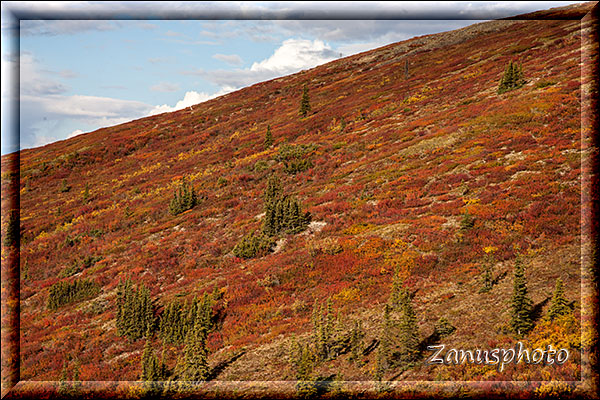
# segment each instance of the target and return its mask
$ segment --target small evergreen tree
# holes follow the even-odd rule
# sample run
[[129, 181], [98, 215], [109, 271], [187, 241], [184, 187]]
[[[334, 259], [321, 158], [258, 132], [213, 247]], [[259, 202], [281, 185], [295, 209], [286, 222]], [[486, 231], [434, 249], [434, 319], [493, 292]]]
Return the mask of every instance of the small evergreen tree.
[[153, 350], [151, 343], [151, 333], [149, 330], [146, 335], [146, 342], [143, 353], [141, 361], [142, 365], [142, 370], [140, 380], [145, 381], [151, 381], [149, 382], [159, 381], [163, 379], [161, 372], [161, 365]]
[[553, 320], [559, 316], [568, 314], [571, 310], [565, 297], [564, 298], [564, 293], [563, 282], [559, 277], [556, 281], [555, 289], [553, 295], [551, 305], [547, 314], [548, 319]]
[[198, 199], [193, 186], [189, 185], [184, 176], [178, 189], [174, 193], [173, 197], [169, 205], [169, 210], [172, 215], [176, 215], [191, 209], [197, 205]]
[[498, 94], [501, 94], [511, 90], [517, 89], [523, 86], [525, 83], [522, 70], [522, 64], [514, 64], [511, 60], [506, 68], [498, 88]]
[[382, 341], [377, 349], [376, 358], [376, 364], [374, 372], [374, 377], [376, 381], [381, 381], [388, 367], [387, 364], [387, 355], [385, 354], [386, 350], [382, 346]]
[[483, 265], [482, 287], [478, 292], [483, 293], [489, 292], [492, 288], [493, 284], [493, 275], [492, 271], [494, 260], [490, 254], [486, 254]]
[[270, 148], [273, 144], [273, 139], [270, 125], [268, 125], [267, 128], [266, 137], [265, 135], [264, 145], [266, 149]]
[[269, 236], [259, 232], [253, 232], [243, 237], [241, 241], [234, 247], [233, 254], [237, 257], [246, 259], [264, 256], [272, 251], [274, 244], [273, 240]]
[[520, 257], [517, 257], [515, 264], [513, 290], [513, 294], [511, 300], [511, 327], [514, 333], [521, 336], [528, 332], [533, 326], [532, 313], [532, 302], [528, 295], [524, 267]]
[[400, 309], [401, 313], [399, 324], [399, 334], [398, 339], [400, 360], [410, 362], [415, 360], [418, 354], [419, 339], [419, 335], [416, 317], [409, 294], [401, 297]]
[[72, 282], [60, 281], [50, 287], [47, 302], [47, 308], [53, 311], [64, 305], [91, 297], [96, 295], [99, 293], [100, 289], [99, 285], [88, 279], [83, 279], [81, 280], [76, 280]]
[[149, 290], [143, 285], [137, 289], [133, 289], [130, 279], [128, 279], [124, 282], [119, 282], [117, 289], [117, 308], [116, 323], [118, 335], [127, 337], [133, 341], [143, 337], [148, 332], [153, 332], [155, 327], [154, 306], [151, 299]]
[[412, 306], [410, 294], [407, 289], [403, 287], [402, 281], [396, 271], [393, 278], [392, 288], [388, 302], [385, 306], [383, 320], [382, 335], [380, 340], [381, 352], [383, 358], [385, 370], [389, 366], [394, 366], [401, 362], [411, 362], [415, 360], [418, 354], [419, 340], [419, 334], [416, 316]]
[[208, 357], [208, 351], [206, 345], [207, 331], [200, 321], [197, 321], [186, 337], [186, 341], [183, 358], [180, 362], [179, 367], [179, 380], [188, 381], [205, 381], [209, 374]]
[[18, 244], [20, 236], [20, 231], [19, 212], [16, 210], [11, 210], [8, 216], [8, 220], [6, 228], [5, 235], [3, 241], [4, 246], [9, 247], [14, 245], [15, 246]]
[[357, 320], [351, 332], [350, 341], [351, 350], [351, 354], [350, 359], [355, 362], [359, 361], [359, 360], [362, 355], [364, 350], [364, 346], [363, 342], [364, 332], [362, 326], [362, 321]]
[[475, 220], [475, 218], [466, 210], [464, 214], [463, 215], [461, 222], [461, 230], [466, 230], [470, 229], [474, 226]]
[[307, 115], [311, 110], [310, 101], [308, 91], [308, 87], [304, 84], [303, 91], [303, 92], [300, 105], [300, 109], [299, 113], [304, 117], [308, 116]]

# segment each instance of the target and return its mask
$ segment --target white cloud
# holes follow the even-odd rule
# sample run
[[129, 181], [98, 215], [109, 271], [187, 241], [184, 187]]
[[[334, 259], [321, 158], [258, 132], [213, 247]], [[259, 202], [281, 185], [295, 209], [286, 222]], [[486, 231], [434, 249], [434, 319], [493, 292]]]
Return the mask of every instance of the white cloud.
[[186, 92], [183, 99], [177, 102], [175, 106], [172, 107], [165, 104], [153, 107], [147, 115], [154, 115], [179, 110], [220, 96], [226, 94], [230, 92], [235, 89], [228, 87], [222, 89], [216, 93], [210, 94], [203, 92], [190, 91]]
[[104, 97], [80, 95], [65, 96], [61, 95], [31, 96], [26, 95], [21, 97], [21, 101], [24, 106], [33, 105], [38, 108], [41, 114], [48, 114], [54, 116], [58, 116], [80, 118], [121, 118], [126, 116], [142, 114], [149, 106], [143, 102], [117, 99]]
[[67, 91], [67, 87], [59, 82], [54, 81], [45, 76], [44, 71], [41, 70], [37, 61], [31, 53], [25, 52], [20, 53], [19, 65], [20, 91], [21, 95], [43, 95], [50, 94], [50, 95], [63, 93]]
[[334, 60], [340, 55], [337, 53], [321, 40], [288, 39], [284, 41], [271, 57], [260, 62], [252, 64], [250, 71], [271, 71], [278, 74], [286, 74], [313, 67]]
[[77, 132], [72, 125], [98, 128], [120, 124], [147, 115], [153, 107], [142, 102], [103, 97], [78, 95], [67, 96], [59, 94], [51, 95], [20, 95], [20, 133], [21, 147], [25, 148], [43, 145], [58, 140], [64, 139]]
[[67, 137], [67, 138], [71, 138], [79, 135], [85, 132], [79, 129], [76, 130], [70, 133]]
[[239, 88], [270, 79], [290, 74], [331, 61], [339, 57], [339, 53], [335, 51], [328, 45], [320, 40], [289, 39], [284, 41], [280, 47], [276, 49], [270, 57], [259, 62], [255, 62], [250, 68], [229, 70], [214, 70], [208, 71], [200, 69], [192, 71], [186, 71], [182, 74], [193, 75], [199, 75], [224, 88]]
[[231, 65], [241, 65], [243, 62], [242, 58], [238, 55], [234, 54], [230, 55], [222, 54], [216, 54], [212, 56], [212, 57], [216, 59], [227, 63]]

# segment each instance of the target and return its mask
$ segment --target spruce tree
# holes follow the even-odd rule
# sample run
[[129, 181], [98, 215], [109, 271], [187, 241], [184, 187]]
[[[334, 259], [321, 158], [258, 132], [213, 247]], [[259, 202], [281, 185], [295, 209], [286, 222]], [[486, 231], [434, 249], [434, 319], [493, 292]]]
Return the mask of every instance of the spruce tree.
[[145, 381], [156, 381], [161, 380], [160, 371], [160, 367], [159, 362], [153, 350], [151, 343], [151, 336], [149, 331], [148, 331], [143, 353], [141, 361], [142, 366], [142, 370], [140, 380]]
[[518, 65], [511, 60], [506, 68], [504, 73], [501, 79], [498, 89], [498, 93], [501, 94], [511, 90], [516, 89], [522, 87], [525, 83], [524, 76], [523, 78], [522, 64]]
[[364, 347], [363, 341], [364, 333], [362, 326], [362, 321], [357, 320], [351, 332], [350, 341], [351, 351], [351, 355], [350, 359], [355, 362], [359, 360], [363, 353]]
[[393, 340], [394, 339], [392, 329], [393, 329], [393, 325], [391, 317], [391, 308], [388, 303], [384, 305], [383, 319], [382, 334], [380, 338], [378, 352], [378, 359], [380, 359], [378, 368], [381, 368], [384, 372], [390, 366], [392, 355], [391, 349]]
[[273, 139], [270, 125], [268, 125], [267, 128], [266, 137], [265, 135], [264, 145], [266, 149], [270, 148], [273, 144]]
[[513, 294], [511, 300], [511, 320], [510, 324], [513, 331], [515, 333], [519, 336], [526, 334], [533, 326], [532, 313], [532, 302], [528, 295], [524, 267], [520, 257], [516, 257], [514, 275], [513, 287], [514, 285]]
[[412, 304], [410, 295], [407, 289], [403, 287], [402, 282], [397, 272], [395, 273], [389, 300], [384, 309], [383, 324], [383, 333], [380, 340], [381, 354], [385, 362], [385, 366], [395, 366], [399, 362], [411, 362], [415, 360], [418, 354], [419, 338], [419, 334], [416, 316]]
[[58, 390], [58, 394], [62, 396], [67, 396], [70, 392], [70, 385], [68, 377], [67, 363], [68, 362], [64, 361], [63, 366], [59, 380]]
[[310, 101], [308, 93], [308, 89], [306, 85], [305, 86], [304, 84], [302, 97], [300, 105], [300, 109], [299, 113], [304, 117], [308, 116], [307, 115], [311, 110]]
[[148, 331], [153, 332], [155, 327], [154, 306], [150, 297], [149, 290], [143, 285], [137, 290], [133, 289], [131, 281], [129, 278], [124, 282], [120, 281], [117, 290], [117, 319], [116, 323], [118, 335], [127, 337], [133, 341], [143, 337]]
[[382, 346], [383, 343], [381, 343], [377, 349], [376, 358], [376, 364], [374, 373], [374, 377], [377, 381], [381, 381], [387, 369], [387, 355], [385, 354], [385, 350]]
[[181, 183], [174, 193], [169, 205], [169, 210], [172, 215], [176, 215], [193, 208], [197, 205], [198, 201], [197, 195], [194, 190], [193, 186], [189, 185], [185, 177], [183, 177]]
[[482, 287], [478, 292], [483, 293], [490, 291], [493, 285], [493, 275], [492, 271], [494, 260], [492, 256], [488, 254], [486, 254], [483, 265]]
[[192, 329], [187, 333], [183, 359], [180, 361], [179, 370], [179, 379], [185, 381], [202, 381], [207, 379], [209, 373], [208, 360], [208, 351], [206, 345], [207, 334], [205, 329], [198, 320]]
[[298, 381], [307, 381], [311, 380], [311, 376], [314, 366], [314, 356], [308, 345], [302, 347], [301, 354], [296, 376]]
[[18, 245], [20, 236], [20, 231], [19, 210], [11, 210], [8, 216], [8, 221], [5, 234], [3, 241], [4, 246], [9, 247], [14, 245], [14, 246]]
[[414, 361], [418, 354], [419, 338], [418, 327], [415, 313], [409, 296], [402, 296], [400, 307], [401, 315], [399, 323], [399, 338], [398, 336], [400, 357], [404, 361]]
[[556, 281], [555, 289], [553, 295], [551, 305], [547, 314], [548, 319], [553, 320], [558, 317], [564, 315], [568, 314], [571, 310], [568, 304], [568, 302], [564, 296], [564, 292], [563, 283], [559, 277]]

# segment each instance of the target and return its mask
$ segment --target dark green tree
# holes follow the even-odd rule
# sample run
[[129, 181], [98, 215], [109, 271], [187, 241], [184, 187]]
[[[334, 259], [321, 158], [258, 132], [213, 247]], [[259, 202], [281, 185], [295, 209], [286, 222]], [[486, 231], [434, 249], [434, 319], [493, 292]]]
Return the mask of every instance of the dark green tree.
[[494, 259], [492, 255], [486, 253], [483, 265], [482, 287], [478, 292], [483, 293], [489, 292], [492, 288], [493, 284], [493, 275], [492, 268], [493, 270]]
[[515, 261], [513, 289], [513, 294], [511, 300], [511, 319], [510, 324], [512, 329], [515, 334], [520, 337], [527, 333], [533, 326], [532, 313], [532, 302], [528, 294], [528, 293], [524, 268], [521, 258], [519, 256]]
[[399, 308], [400, 313], [399, 326], [398, 345], [399, 355], [401, 360], [411, 362], [416, 360], [418, 354], [419, 338], [419, 332], [415, 313], [411, 301], [410, 297], [407, 292], [406, 295], [401, 297]]
[[19, 240], [20, 236], [20, 232], [19, 211], [17, 210], [11, 210], [8, 216], [8, 220], [6, 228], [5, 235], [3, 241], [4, 246], [9, 247], [18, 245]]
[[270, 125], [267, 126], [267, 131], [265, 136], [264, 145], [266, 149], [270, 148], [273, 144], [273, 138]]
[[172, 215], [176, 215], [191, 209], [197, 205], [198, 201], [197, 195], [193, 186], [188, 184], [184, 176], [181, 183], [179, 187], [174, 193], [173, 197], [169, 205], [169, 210]]
[[467, 230], [473, 227], [475, 222], [475, 217], [474, 217], [466, 210], [462, 217], [460, 225], [461, 225], [461, 230]]
[[253, 232], [243, 237], [241, 241], [237, 243], [233, 250], [233, 254], [237, 257], [248, 259], [263, 256], [271, 252], [275, 242], [268, 236], [260, 232]]
[[411, 362], [415, 360], [418, 354], [418, 349], [420, 340], [416, 316], [412, 304], [410, 295], [407, 289], [403, 287], [402, 281], [396, 271], [393, 278], [392, 288], [388, 302], [385, 306], [383, 320], [382, 335], [380, 339], [381, 355], [384, 359], [384, 367], [395, 366], [400, 362]]
[[522, 70], [522, 64], [518, 65], [511, 60], [506, 68], [498, 88], [498, 94], [501, 94], [511, 90], [517, 89], [523, 86], [525, 83]]
[[55, 310], [64, 305], [73, 302], [85, 299], [96, 295], [99, 293], [100, 289], [99, 285], [88, 279], [82, 279], [80, 280], [75, 280], [72, 282], [60, 281], [50, 287], [47, 303], [47, 308], [51, 310]]
[[564, 296], [564, 292], [563, 283], [559, 277], [556, 281], [555, 289], [553, 295], [550, 308], [547, 315], [548, 319], [553, 320], [558, 317], [567, 314], [571, 312], [571, 308], [569, 307], [568, 302]]
[[356, 320], [354, 326], [351, 331], [350, 340], [350, 347], [351, 353], [350, 360], [355, 362], [359, 361], [359, 360], [363, 353], [364, 349], [363, 337], [365, 336], [362, 326], [362, 321]]
[[188, 381], [205, 381], [209, 374], [208, 357], [208, 351], [206, 346], [207, 330], [199, 319], [187, 334], [185, 342], [184, 355], [178, 366], [178, 374], [179, 380]]
[[156, 381], [160, 381], [164, 379], [162, 375], [162, 366], [154, 352], [151, 343], [151, 338], [152, 334], [149, 330], [146, 335], [146, 341], [141, 361], [142, 366], [142, 370], [140, 380], [153, 382]]
[[300, 109], [299, 114], [303, 116], [304, 117], [308, 116], [306, 115], [311, 111], [310, 98], [309, 100], [308, 87], [304, 84], [303, 91], [303, 92], [300, 104]]
[[134, 289], [129, 278], [124, 282], [119, 282], [117, 289], [117, 308], [116, 323], [118, 335], [127, 337], [133, 341], [143, 337], [148, 331], [153, 332], [155, 328], [154, 306], [151, 299], [149, 290], [143, 285], [138, 289]]

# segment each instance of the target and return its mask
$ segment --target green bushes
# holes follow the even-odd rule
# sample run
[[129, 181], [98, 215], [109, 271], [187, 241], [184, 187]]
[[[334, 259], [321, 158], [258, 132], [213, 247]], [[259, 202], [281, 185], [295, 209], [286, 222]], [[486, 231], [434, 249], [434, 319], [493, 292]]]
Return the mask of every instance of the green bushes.
[[312, 144], [310, 145], [300, 144], [298, 145], [285, 144], [281, 145], [277, 156], [277, 160], [283, 162], [284, 166], [284, 171], [289, 174], [294, 174], [305, 171], [313, 167], [313, 164], [308, 155], [315, 150], [316, 146]]
[[271, 252], [275, 242], [268, 236], [259, 232], [254, 232], [247, 235], [234, 247], [233, 252], [236, 257], [244, 258], [246, 259], [263, 256]]
[[11, 210], [8, 216], [8, 221], [3, 241], [4, 246], [9, 247], [15, 245], [17, 245], [20, 237], [20, 227], [19, 214], [17, 210]]
[[264, 207], [265, 215], [263, 223], [262, 231], [256, 231], [247, 235], [234, 247], [233, 252], [235, 256], [246, 259], [263, 256], [271, 252], [275, 243], [272, 237], [282, 233], [294, 234], [305, 230], [311, 220], [311, 216], [309, 212], [304, 213], [298, 200], [292, 196], [284, 195], [279, 179], [275, 176], [269, 178], [264, 194]]
[[522, 71], [522, 64], [517, 65], [510, 61], [508, 65], [500, 82], [498, 89], [498, 94], [501, 94], [511, 90], [517, 89], [523, 86], [525, 82]]
[[169, 205], [169, 210], [172, 215], [176, 215], [191, 209], [197, 205], [198, 201], [197, 196], [193, 187], [189, 185], [184, 177], [178, 189], [174, 193], [174, 195]]
[[47, 308], [51, 310], [55, 310], [64, 305], [73, 302], [85, 299], [97, 295], [101, 288], [94, 282], [88, 279], [84, 279], [82, 280], [76, 280], [72, 282], [59, 282], [51, 286], [47, 302]]
[[283, 232], [293, 234], [300, 232], [306, 229], [311, 220], [311, 216], [309, 212], [303, 213], [299, 201], [293, 196], [284, 195], [277, 177], [274, 176], [269, 179], [264, 198], [264, 205], [265, 215], [263, 225], [263, 234], [271, 237]]

